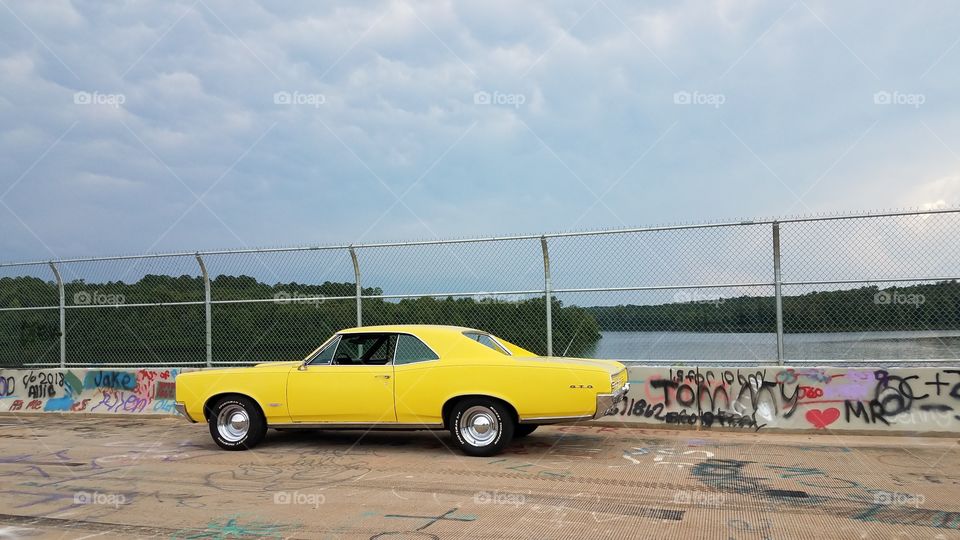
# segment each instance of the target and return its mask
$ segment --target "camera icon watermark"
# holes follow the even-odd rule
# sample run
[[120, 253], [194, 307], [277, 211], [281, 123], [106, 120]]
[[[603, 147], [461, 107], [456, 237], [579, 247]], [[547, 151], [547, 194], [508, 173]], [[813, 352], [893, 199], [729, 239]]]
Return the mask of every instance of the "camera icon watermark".
[[108, 94], [97, 92], [92, 92], [80, 91], [74, 93], [73, 98], [74, 105], [106, 105], [115, 108], [120, 108], [126, 101], [126, 97], [123, 93], [112, 94]]
[[311, 305], [317, 308], [325, 302], [325, 297], [322, 295], [309, 295], [297, 292], [280, 291], [273, 295], [273, 303], [280, 305]]
[[313, 506], [315, 510], [321, 505], [325, 503], [325, 496], [321, 493], [304, 493], [297, 491], [292, 492], [274, 492], [274, 504], [289, 505], [304, 505]]
[[922, 294], [916, 294], [898, 293], [895, 289], [879, 291], [873, 295], [873, 300], [874, 304], [881, 305], [911, 305], [917, 308], [925, 303], [925, 296]]
[[487, 91], [476, 91], [473, 96], [474, 105], [488, 105], [511, 106], [517, 109], [526, 103], [526, 96], [521, 93], [506, 93], [498, 91], [489, 92]]
[[692, 91], [682, 90], [673, 93], [673, 101], [675, 105], [700, 105], [711, 106], [717, 109], [726, 102], [726, 98], [724, 94], [720, 93], [705, 93], [697, 91]]
[[127, 505], [127, 499], [125, 495], [121, 493], [107, 493], [80, 491], [74, 493], [73, 502], [76, 505], [97, 505], [112, 506], [117, 509], [120, 505]]
[[476, 505], [505, 505], [517, 507], [524, 505], [526, 502], [526, 498], [523, 494], [517, 493], [503, 492], [495, 491], [491, 492], [485, 491], [481, 491], [474, 494], [473, 500]]
[[724, 504], [725, 498], [723, 494], [719, 493], [708, 493], [692, 492], [681, 490], [676, 492], [673, 498], [673, 504], [701, 506], [707, 506], [718, 507]]
[[874, 504], [881, 506], [906, 506], [918, 508], [925, 503], [925, 496], [921, 494], [914, 494], [894, 492], [878, 491], [874, 493]]
[[93, 291], [79, 291], [73, 295], [73, 299], [74, 305], [121, 305], [126, 303], [125, 294], [105, 293], [95, 290]]
[[317, 108], [326, 103], [326, 95], [318, 93], [302, 93], [298, 91], [278, 91], [273, 94], [273, 104], [285, 106], [302, 105], [311, 106]]
[[902, 93], [898, 91], [878, 91], [873, 94], [873, 101], [875, 105], [906, 105], [918, 108], [924, 104], [926, 100], [925, 94], [919, 93]]

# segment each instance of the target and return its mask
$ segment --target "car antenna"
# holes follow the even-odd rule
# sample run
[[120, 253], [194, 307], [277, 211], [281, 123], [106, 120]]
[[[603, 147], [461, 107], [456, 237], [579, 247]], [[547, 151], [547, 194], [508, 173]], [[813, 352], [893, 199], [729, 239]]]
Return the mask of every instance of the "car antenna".
[[566, 347], [563, 352], [562, 357], [566, 357], [569, 349], [577, 336], [579, 332], [579, 329], [582, 327], [583, 321], [581, 321], [576, 330], [572, 338]]

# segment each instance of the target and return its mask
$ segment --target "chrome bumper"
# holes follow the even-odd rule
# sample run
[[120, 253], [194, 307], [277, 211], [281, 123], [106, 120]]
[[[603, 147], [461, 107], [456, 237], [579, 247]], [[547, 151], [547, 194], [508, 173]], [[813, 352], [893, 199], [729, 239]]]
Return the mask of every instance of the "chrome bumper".
[[191, 418], [187, 412], [186, 407], [184, 403], [176, 400], [175, 405], [175, 409], [178, 414], [182, 416], [187, 420], [192, 423], [197, 423], [197, 421]]
[[613, 414], [617, 411], [617, 407], [620, 402], [625, 400], [626, 394], [629, 389], [629, 383], [626, 383], [623, 387], [616, 392], [607, 394], [598, 394], [596, 401], [596, 412], [592, 419], [598, 419], [605, 416]]

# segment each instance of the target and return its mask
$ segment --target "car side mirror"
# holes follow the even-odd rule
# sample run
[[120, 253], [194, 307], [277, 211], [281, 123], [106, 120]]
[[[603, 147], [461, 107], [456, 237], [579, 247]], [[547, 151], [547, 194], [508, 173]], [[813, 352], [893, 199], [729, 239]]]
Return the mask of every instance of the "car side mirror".
[[300, 371], [306, 371], [308, 366], [307, 361], [303, 361], [298, 367], [297, 370]]

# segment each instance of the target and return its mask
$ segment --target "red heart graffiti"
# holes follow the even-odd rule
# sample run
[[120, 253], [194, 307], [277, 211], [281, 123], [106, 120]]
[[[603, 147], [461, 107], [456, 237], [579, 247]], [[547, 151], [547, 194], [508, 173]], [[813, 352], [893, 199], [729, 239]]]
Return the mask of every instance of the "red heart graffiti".
[[829, 408], [824, 410], [814, 409], [807, 411], [805, 416], [807, 421], [811, 423], [816, 429], [824, 429], [829, 425], [839, 419], [840, 415], [839, 409], [835, 408]]

